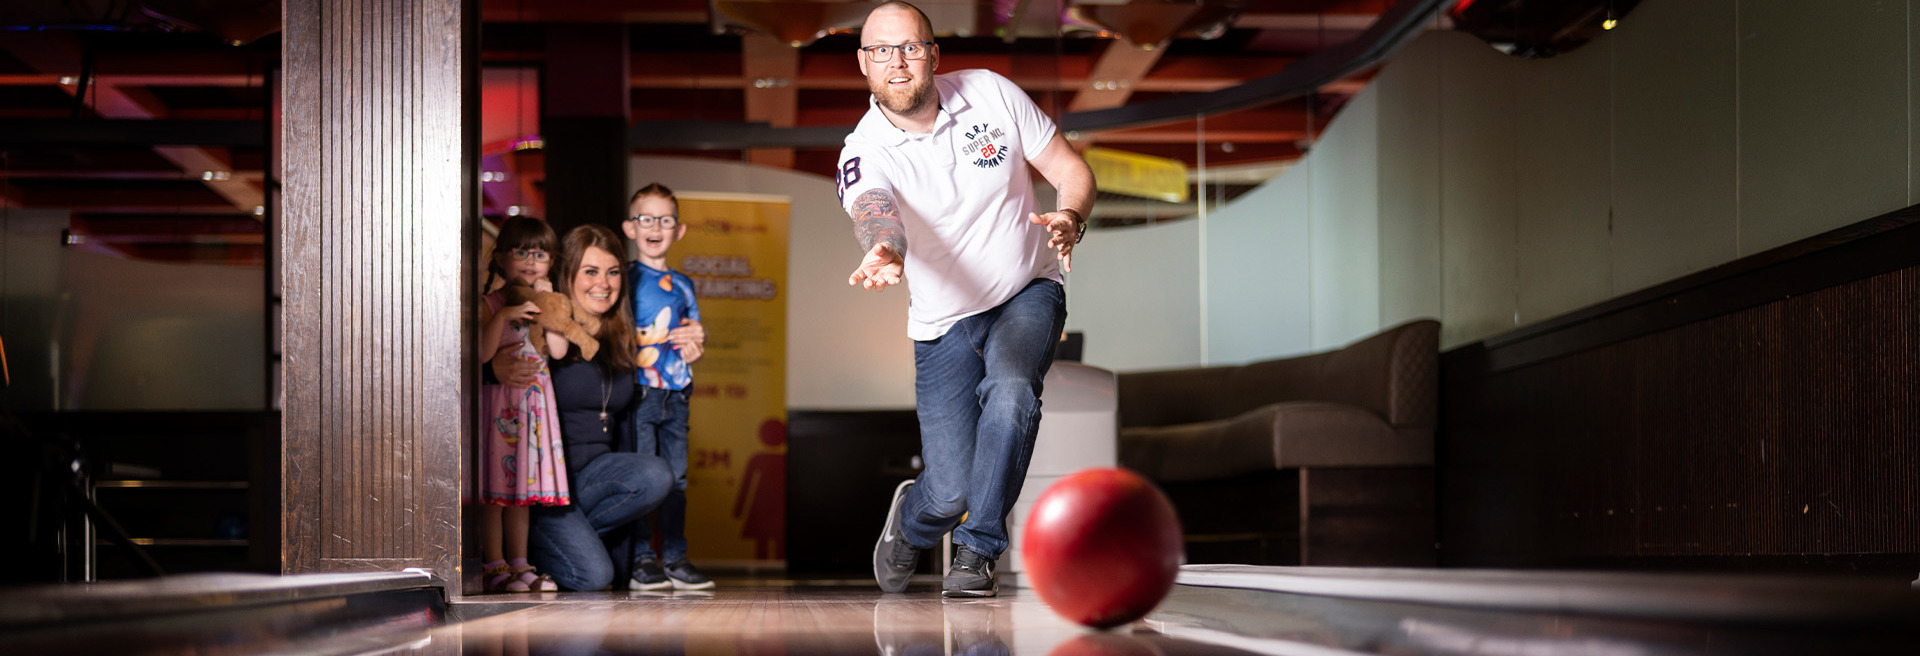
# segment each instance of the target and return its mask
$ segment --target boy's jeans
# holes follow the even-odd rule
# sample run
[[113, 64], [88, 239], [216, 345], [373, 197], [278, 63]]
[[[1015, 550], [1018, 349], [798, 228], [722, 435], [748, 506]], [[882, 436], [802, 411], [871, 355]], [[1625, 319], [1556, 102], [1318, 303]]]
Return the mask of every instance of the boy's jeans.
[[909, 543], [925, 549], [939, 544], [944, 534], [953, 529], [955, 542], [994, 559], [1009, 547], [1005, 520], [1019, 496], [1031, 456], [1038, 425], [1043, 378], [1050, 366], [1066, 316], [1064, 291], [1058, 282], [1039, 278], [1000, 306], [957, 322], [939, 339], [915, 343], [917, 405], [925, 470], [909, 489], [902, 507], [903, 530]]
[[[672, 563], [685, 560], [688, 547], [685, 531], [687, 498], [689, 396], [686, 390], [666, 390], [643, 385], [637, 388], [642, 397], [636, 402], [632, 420], [636, 437], [634, 449], [637, 453], [655, 455], [665, 460], [672, 473], [672, 484], [659, 510], [659, 524], [663, 539], [662, 563]], [[645, 519], [636, 523], [632, 539], [636, 553], [649, 549], [651, 535]]]

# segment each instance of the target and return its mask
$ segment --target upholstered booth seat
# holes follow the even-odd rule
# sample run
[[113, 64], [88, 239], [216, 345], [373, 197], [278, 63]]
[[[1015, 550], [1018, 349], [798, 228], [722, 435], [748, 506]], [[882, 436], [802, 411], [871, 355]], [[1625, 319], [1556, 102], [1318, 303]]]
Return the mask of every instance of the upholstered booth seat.
[[1220, 479], [1276, 469], [1361, 464], [1429, 464], [1410, 457], [1405, 442], [1380, 416], [1368, 410], [1343, 403], [1316, 401], [1293, 401], [1267, 405], [1228, 419], [1158, 427], [1142, 427], [1124, 432], [1129, 465], [1158, 481], [1190, 481]]
[[1240, 365], [1119, 374], [1120, 463], [1156, 481], [1174, 499], [1187, 532], [1190, 562], [1249, 562], [1276, 564], [1424, 565], [1432, 563], [1434, 429], [1436, 424], [1438, 371], [1438, 321], [1420, 320], [1393, 327], [1338, 350]]

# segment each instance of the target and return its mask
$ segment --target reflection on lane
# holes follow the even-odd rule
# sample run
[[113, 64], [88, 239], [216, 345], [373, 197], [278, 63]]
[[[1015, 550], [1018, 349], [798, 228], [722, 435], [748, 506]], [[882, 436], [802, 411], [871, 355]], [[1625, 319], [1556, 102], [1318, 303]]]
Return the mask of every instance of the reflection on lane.
[[944, 600], [935, 592], [884, 595], [867, 587], [824, 588], [724, 587], [694, 597], [681, 594], [637, 594], [559, 595], [551, 603], [442, 628], [434, 638], [459, 645], [459, 653], [510, 656], [546, 654], [725, 654], [737, 656], [812, 654], [956, 655], [1177, 656], [1192, 654], [1245, 654], [1238, 650], [1173, 639], [1146, 632], [1096, 631], [1064, 621], [1028, 592], [1004, 587], [1001, 598]]

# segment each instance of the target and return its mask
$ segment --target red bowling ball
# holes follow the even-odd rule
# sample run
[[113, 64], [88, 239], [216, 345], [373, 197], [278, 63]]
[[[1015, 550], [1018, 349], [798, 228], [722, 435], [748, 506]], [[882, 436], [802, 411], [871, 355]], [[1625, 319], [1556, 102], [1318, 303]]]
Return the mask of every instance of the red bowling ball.
[[1058, 614], [1077, 623], [1102, 629], [1123, 625], [1146, 616], [1171, 590], [1183, 553], [1182, 531], [1172, 504], [1159, 489], [1136, 473], [1114, 467], [1082, 470], [1057, 481], [1039, 497], [1027, 521], [1021, 547], [1027, 577], [1042, 600]]

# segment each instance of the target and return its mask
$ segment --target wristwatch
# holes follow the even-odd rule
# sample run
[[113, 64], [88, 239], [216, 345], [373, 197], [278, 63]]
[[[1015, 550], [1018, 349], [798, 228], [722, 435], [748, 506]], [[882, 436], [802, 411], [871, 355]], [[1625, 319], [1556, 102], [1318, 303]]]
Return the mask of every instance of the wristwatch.
[[1077, 244], [1083, 239], [1088, 227], [1088, 221], [1077, 210], [1070, 208], [1059, 208], [1058, 212], [1070, 213], [1074, 219], [1077, 232], [1075, 242]]

